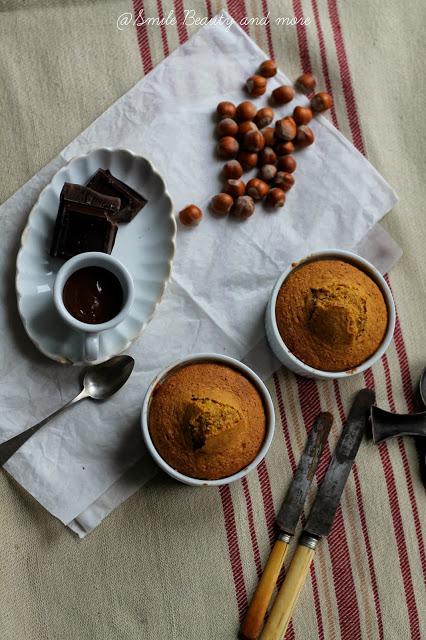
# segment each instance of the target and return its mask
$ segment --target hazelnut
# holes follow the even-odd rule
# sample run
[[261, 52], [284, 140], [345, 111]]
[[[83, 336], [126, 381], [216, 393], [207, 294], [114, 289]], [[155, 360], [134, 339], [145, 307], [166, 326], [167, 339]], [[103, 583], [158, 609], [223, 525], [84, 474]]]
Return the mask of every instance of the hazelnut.
[[273, 127], [266, 127], [262, 132], [263, 135], [265, 140], [265, 146], [267, 146], [271, 147], [274, 145], [275, 141], [275, 131]]
[[237, 159], [241, 165], [244, 171], [248, 171], [256, 166], [258, 161], [258, 157], [257, 153], [246, 151], [242, 151], [238, 154]]
[[254, 152], [258, 152], [264, 148], [265, 142], [262, 134], [258, 131], [248, 131], [244, 136], [243, 145], [246, 150]]
[[287, 173], [279, 170], [274, 179], [274, 184], [285, 192], [289, 191], [294, 184], [295, 180], [293, 175], [291, 173]]
[[288, 173], [292, 173], [295, 171], [297, 164], [293, 156], [289, 155], [284, 155], [286, 156], [282, 156], [278, 159], [277, 168], [280, 172], [281, 171]]
[[242, 180], [238, 179], [228, 179], [225, 184], [223, 191], [224, 193], [229, 195], [233, 198], [236, 198], [245, 194], [245, 184]]
[[262, 129], [266, 127], [273, 121], [274, 115], [274, 111], [269, 107], [264, 107], [259, 109], [255, 117], [254, 121], [259, 128]]
[[307, 93], [313, 92], [315, 88], [317, 83], [315, 76], [311, 73], [305, 73], [300, 76], [296, 79], [295, 85], [300, 92]]
[[277, 156], [274, 150], [270, 147], [265, 147], [259, 154], [258, 162], [259, 166], [265, 165], [266, 164], [270, 164], [275, 165], [277, 162]]
[[230, 211], [233, 205], [233, 197], [226, 193], [220, 193], [212, 198], [211, 203], [211, 209], [216, 215], [223, 216], [227, 215]]
[[293, 142], [289, 141], [285, 142], [279, 142], [274, 145], [274, 149], [278, 156], [288, 155], [293, 153], [295, 149]]
[[246, 82], [246, 87], [249, 94], [254, 97], [258, 97], [264, 94], [266, 90], [267, 81], [265, 77], [258, 75], [250, 76]]
[[240, 163], [235, 159], [229, 161], [224, 165], [223, 172], [226, 179], [239, 179], [243, 173], [243, 169]]
[[333, 106], [333, 100], [332, 96], [328, 93], [324, 92], [316, 93], [311, 100], [311, 107], [313, 111], [317, 112], [321, 112], [325, 111], [329, 109]]
[[268, 182], [272, 181], [275, 177], [277, 173], [277, 167], [274, 165], [265, 164], [260, 168], [259, 175], [260, 179], [264, 181]]
[[277, 66], [275, 61], [273, 60], [267, 60], [263, 62], [262, 62], [259, 68], [258, 73], [262, 76], [266, 78], [269, 78], [275, 76], [277, 72]]
[[220, 157], [225, 158], [234, 158], [237, 154], [239, 150], [239, 145], [236, 139], [229, 136], [225, 136], [220, 139], [217, 146], [217, 150]]
[[179, 213], [179, 218], [181, 223], [186, 226], [194, 226], [198, 225], [202, 218], [203, 214], [201, 210], [195, 204], [191, 204], [182, 209]]
[[240, 219], [246, 219], [250, 217], [254, 212], [255, 208], [255, 204], [253, 199], [249, 195], [245, 195], [237, 198], [233, 207], [231, 211], [232, 215]]
[[294, 89], [290, 86], [286, 85], [283, 85], [273, 90], [272, 94], [272, 98], [275, 104], [282, 105], [290, 102], [294, 97], [295, 93]]
[[236, 114], [236, 106], [231, 102], [227, 101], [223, 101], [218, 104], [216, 109], [219, 119], [226, 118], [235, 118]]
[[244, 101], [238, 105], [236, 109], [236, 115], [240, 122], [249, 120], [253, 120], [257, 112], [257, 109], [254, 104], [249, 101]]
[[293, 118], [297, 125], [305, 125], [309, 123], [312, 119], [313, 116], [312, 111], [309, 107], [296, 106], [293, 112]]
[[314, 141], [314, 135], [312, 130], [306, 125], [303, 125], [297, 128], [297, 134], [295, 140], [295, 144], [298, 149], [304, 148], [311, 145]]
[[218, 124], [216, 130], [219, 138], [226, 136], [236, 137], [238, 130], [238, 125], [233, 119], [229, 118], [223, 118]]
[[285, 201], [286, 197], [284, 191], [279, 188], [272, 188], [268, 193], [265, 203], [267, 207], [276, 208], [284, 206]]
[[262, 200], [267, 194], [269, 190], [269, 185], [265, 182], [257, 178], [252, 178], [254, 179], [249, 180], [246, 186], [246, 194], [251, 197], [255, 200]]
[[245, 121], [240, 124], [238, 128], [238, 132], [240, 139], [243, 139], [245, 134], [249, 131], [258, 131], [258, 128], [256, 124], [252, 121]]
[[276, 121], [275, 128], [276, 136], [280, 139], [285, 141], [289, 141], [294, 139], [296, 135], [297, 131], [297, 126], [294, 120], [291, 116], [288, 116]]

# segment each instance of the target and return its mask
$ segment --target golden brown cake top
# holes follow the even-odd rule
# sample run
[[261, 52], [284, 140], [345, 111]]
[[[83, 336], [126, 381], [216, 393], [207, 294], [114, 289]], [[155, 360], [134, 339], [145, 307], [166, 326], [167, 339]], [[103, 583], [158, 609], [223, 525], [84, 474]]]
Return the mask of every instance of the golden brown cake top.
[[388, 319], [386, 303], [379, 287], [368, 274], [350, 263], [340, 260], [327, 259], [312, 262], [295, 269], [284, 282], [277, 297], [276, 308], [276, 317], [278, 329], [285, 344], [294, 355], [305, 363], [317, 369], [328, 371], [340, 371], [352, 369], [360, 365], [375, 352], [382, 342], [386, 331]]
[[149, 431], [155, 447], [163, 459], [175, 469], [188, 476], [203, 479], [218, 479], [234, 474], [248, 465], [256, 456], [263, 442], [266, 431], [266, 419], [262, 399], [254, 384], [243, 374], [229, 366], [211, 362], [184, 365], [171, 372], [158, 387], [153, 395], [149, 411]]

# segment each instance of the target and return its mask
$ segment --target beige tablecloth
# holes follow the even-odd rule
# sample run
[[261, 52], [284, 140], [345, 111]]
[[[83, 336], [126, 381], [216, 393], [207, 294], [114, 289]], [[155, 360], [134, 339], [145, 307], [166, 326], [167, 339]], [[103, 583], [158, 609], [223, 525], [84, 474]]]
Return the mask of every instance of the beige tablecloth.
[[[239, 617], [243, 615], [273, 538], [274, 513], [279, 505], [303, 445], [304, 434], [321, 406], [336, 415], [331, 444], [336, 440], [353, 391], [365, 384], [375, 387], [380, 407], [412, 411], [415, 399], [412, 390], [426, 361], [423, 309], [426, 292], [424, 272], [426, 222], [423, 210], [425, 165], [423, 108], [425, 93], [423, 26], [426, 18], [423, 3], [320, 0], [203, 2], [121, 1], [0, 0], [0, 201], [4, 200], [161, 59], [198, 30], [189, 15], [184, 25], [184, 10], [194, 10], [199, 19], [226, 7], [236, 20], [270, 13], [270, 24], [247, 26], [250, 35], [293, 76], [312, 68], [323, 87], [333, 92], [336, 106], [330, 118], [374, 164], [400, 195], [400, 203], [383, 222], [406, 254], [389, 277], [400, 313], [394, 343], [386, 356], [368, 375], [337, 384], [305, 382], [282, 370], [270, 383], [278, 414], [277, 435], [266, 462], [244, 482], [217, 490], [189, 489], [160, 476], [116, 510], [81, 543], [1, 471], [0, 476], [0, 638], [7, 640], [71, 639], [224, 640], [235, 638]], [[286, 639], [373, 639], [398, 640], [426, 638], [426, 557], [425, 494], [419, 479], [417, 455], [411, 439], [393, 441], [378, 448], [364, 442], [342, 500], [342, 506], [328, 540], [322, 543]], [[177, 26], [117, 25], [118, 16], [144, 9], [144, 16], [167, 16], [173, 9]], [[276, 17], [310, 18], [305, 26], [284, 26], [274, 23]], [[8, 376], [0, 366], [0, 377]]]

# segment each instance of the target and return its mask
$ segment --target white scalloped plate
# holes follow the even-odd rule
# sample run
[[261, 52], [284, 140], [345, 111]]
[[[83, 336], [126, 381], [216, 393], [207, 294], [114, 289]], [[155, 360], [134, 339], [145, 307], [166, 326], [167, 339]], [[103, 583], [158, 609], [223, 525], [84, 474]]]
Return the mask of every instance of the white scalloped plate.
[[61, 363], [83, 364], [83, 342], [81, 334], [67, 326], [57, 313], [53, 303], [53, 286], [56, 274], [64, 260], [49, 257], [51, 237], [58, 209], [60, 192], [65, 181], [84, 185], [98, 168], [109, 169], [112, 174], [142, 194], [149, 201], [130, 223], [120, 224], [112, 254], [126, 266], [134, 279], [135, 291], [135, 300], [128, 317], [116, 327], [101, 334], [99, 363], [127, 349], [132, 342], [136, 340], [148, 323], [161, 299], [170, 276], [175, 249], [176, 226], [172, 202], [162, 178], [149, 161], [126, 150], [101, 148], [75, 158], [57, 172], [51, 182], [44, 188], [30, 214], [21, 239], [21, 246], [17, 259], [16, 287], [19, 311], [25, 328], [30, 338], [43, 354]]

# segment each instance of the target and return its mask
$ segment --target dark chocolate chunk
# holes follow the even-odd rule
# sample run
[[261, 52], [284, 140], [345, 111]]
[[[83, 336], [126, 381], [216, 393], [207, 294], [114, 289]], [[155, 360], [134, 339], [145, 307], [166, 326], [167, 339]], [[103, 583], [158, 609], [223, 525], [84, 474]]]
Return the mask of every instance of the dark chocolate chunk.
[[108, 218], [118, 212], [120, 205], [120, 199], [101, 194], [82, 186], [65, 183], [60, 196], [60, 203], [55, 225], [50, 253], [51, 257], [59, 257], [67, 259], [80, 253], [91, 251], [98, 251], [110, 254], [114, 245], [117, 229], [117, 225]]
[[113, 176], [109, 170], [99, 169], [91, 178], [87, 184], [88, 187], [95, 190], [100, 193], [109, 195], [119, 197], [121, 201], [120, 212], [109, 215], [114, 222], [128, 222], [132, 220], [140, 210], [144, 207], [147, 202], [145, 198], [123, 182]]

